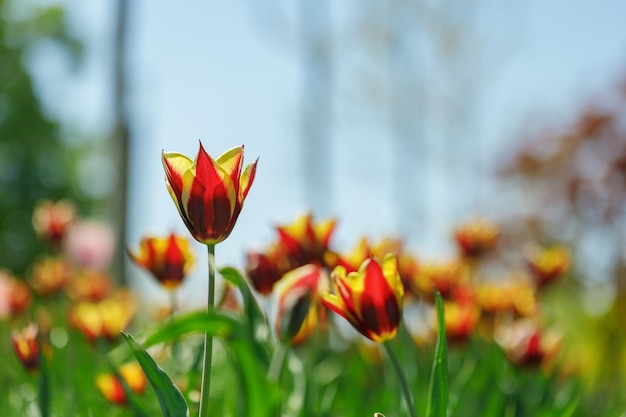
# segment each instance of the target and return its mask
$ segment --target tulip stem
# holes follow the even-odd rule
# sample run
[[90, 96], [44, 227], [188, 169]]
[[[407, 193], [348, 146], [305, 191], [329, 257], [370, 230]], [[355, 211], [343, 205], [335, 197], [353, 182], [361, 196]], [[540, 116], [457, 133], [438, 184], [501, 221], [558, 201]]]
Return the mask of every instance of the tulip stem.
[[392, 348], [388, 340], [383, 343], [386, 352], [392, 363], [399, 380], [409, 413], [410, 417], [417, 417], [417, 416], [413, 402], [411, 393], [407, 379]]
[[[204, 349], [204, 356], [202, 376], [201, 394], [199, 410], [199, 417], [209, 417], [208, 407], [210, 390], [211, 371], [213, 340], [213, 336], [207, 331], [205, 332]], [[208, 313], [214, 308], [215, 300], [215, 244], [207, 244], [208, 256], [208, 288], [207, 311]]]
[[[172, 340], [172, 347], [171, 345], [172, 353], [172, 359], [175, 371], [178, 371], [179, 361], [179, 343], [178, 336]], [[170, 320], [173, 321], [177, 308], [176, 291], [170, 291]]]

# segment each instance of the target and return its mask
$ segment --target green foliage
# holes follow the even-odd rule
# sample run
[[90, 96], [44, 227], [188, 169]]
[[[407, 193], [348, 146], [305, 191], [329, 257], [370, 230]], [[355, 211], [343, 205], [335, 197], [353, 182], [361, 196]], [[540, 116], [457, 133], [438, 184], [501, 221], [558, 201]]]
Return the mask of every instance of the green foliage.
[[[18, 0], [0, 0], [2, 15], [0, 19], [0, 55], [2, 62], [0, 69], [0, 189], [0, 267], [9, 269], [22, 276], [35, 255], [41, 252], [41, 247], [31, 227], [31, 211], [36, 201], [43, 198], [57, 200], [61, 198], [71, 198], [81, 206], [85, 203], [84, 197], [77, 191], [75, 179], [76, 152], [64, 145], [61, 137], [59, 125], [46, 114], [36, 91], [33, 79], [28, 67], [29, 59], [35, 47], [47, 44], [57, 45], [72, 62], [77, 62], [80, 55], [80, 43], [66, 31], [63, 9], [56, 7], [49, 7], [30, 10]], [[11, 13], [15, 9], [21, 9], [19, 17]]]

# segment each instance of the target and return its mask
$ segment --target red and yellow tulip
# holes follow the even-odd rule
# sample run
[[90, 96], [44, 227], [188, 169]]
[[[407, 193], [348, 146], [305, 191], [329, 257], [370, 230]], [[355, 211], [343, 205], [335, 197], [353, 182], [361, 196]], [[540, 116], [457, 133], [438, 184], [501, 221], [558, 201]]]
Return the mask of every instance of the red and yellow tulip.
[[556, 280], [564, 274], [570, 268], [571, 258], [570, 252], [567, 248], [560, 246], [544, 247], [537, 245], [528, 245], [524, 251], [524, 257], [527, 263], [529, 269], [536, 281], [538, 285], [544, 285]]
[[500, 229], [496, 224], [489, 220], [484, 218], [475, 218], [464, 223], [454, 230], [454, 237], [457, 244], [463, 255], [470, 257], [478, 257], [495, 248], [500, 236]]
[[17, 279], [9, 272], [5, 270], [0, 270], [0, 318], [12, 317], [26, 310], [30, 306], [32, 297], [31, 291], [28, 286], [22, 281]]
[[411, 283], [411, 288], [413, 288], [417, 294], [426, 295], [431, 298], [433, 297], [433, 287], [436, 287], [444, 298], [449, 298], [457, 287], [468, 280], [467, 272], [462, 263], [455, 259], [442, 259], [438, 260], [426, 261], [421, 262], [415, 274]]
[[328, 308], [343, 317], [351, 323], [353, 327], [365, 336], [377, 342], [384, 342], [395, 337], [402, 315], [402, 303], [404, 290], [398, 270], [397, 258], [391, 254], [387, 254], [382, 264], [374, 257], [369, 258], [362, 264], [357, 272], [347, 273], [345, 268], [341, 266], [336, 267], [331, 274], [335, 289], [335, 294], [325, 293], [322, 297], [322, 303]]
[[33, 268], [32, 275], [32, 286], [38, 294], [44, 297], [51, 296], [64, 289], [71, 279], [73, 271], [69, 261], [63, 257], [44, 257], [37, 261]]
[[286, 256], [285, 248], [280, 245], [272, 245], [264, 252], [249, 251], [246, 255], [247, 259], [245, 270], [250, 282], [257, 292], [263, 295], [269, 295], [272, 291], [275, 285], [290, 268], [289, 261]]
[[200, 242], [206, 244], [216, 244], [226, 239], [232, 231], [242, 208], [244, 201], [253, 182], [258, 160], [243, 169], [244, 146], [233, 148], [214, 160], [204, 149], [201, 143], [198, 153], [193, 161], [183, 154], [163, 151], [162, 160], [166, 176], [166, 184], [172, 198], [185, 224], [193, 237]]
[[64, 237], [69, 225], [75, 221], [77, 217], [77, 212], [73, 203], [68, 200], [62, 200], [55, 202], [48, 200], [40, 200], [35, 207], [32, 220], [35, 233], [52, 246], [58, 246]]
[[556, 356], [559, 351], [562, 344], [562, 336], [561, 332], [555, 329], [542, 329], [540, 325], [534, 320], [528, 319], [520, 319], [508, 324], [497, 327], [495, 334], [495, 340], [502, 348], [511, 362], [518, 365], [530, 366], [545, 365]]
[[20, 331], [14, 330], [12, 333], [12, 344], [18, 358], [28, 372], [32, 372], [37, 371], [39, 364], [40, 347], [39, 338], [39, 331], [37, 326], [33, 322]]
[[[127, 398], [121, 383], [117, 376], [111, 373], [97, 375], [95, 382], [96, 386], [105, 399], [111, 403], [123, 405], [127, 403]], [[140, 394], [144, 392], [147, 385], [147, 379], [139, 364], [135, 362], [131, 362], [121, 366], [117, 371], [130, 390], [135, 393]]]
[[295, 345], [304, 341], [312, 334], [315, 329], [325, 322], [325, 310], [320, 310], [320, 295], [325, 283], [323, 269], [317, 265], [310, 264], [295, 269], [287, 273], [277, 286], [278, 302], [278, 314], [276, 322], [276, 331], [279, 338], [284, 342], [290, 342]]
[[193, 265], [194, 261], [194, 257], [190, 246], [190, 242], [185, 238], [171, 234], [167, 237], [146, 237], [141, 241], [138, 253], [134, 253], [128, 250], [129, 256], [136, 264], [150, 272], [163, 287], [168, 290], [173, 290], [181, 284]]
[[309, 213], [298, 218], [293, 224], [289, 225], [278, 226], [277, 229], [279, 235], [280, 243], [285, 249], [292, 268], [294, 268], [311, 263], [322, 265], [324, 262], [324, 255], [328, 248], [330, 240], [336, 224], [335, 219], [331, 219], [318, 223], [314, 223], [313, 215]]
[[108, 272], [97, 270], [90, 269], [77, 272], [73, 275], [72, 279], [66, 288], [66, 292], [71, 299], [77, 301], [97, 302], [102, 300], [111, 295], [113, 288], [113, 279]]
[[123, 291], [119, 291], [118, 293], [97, 303], [84, 302], [78, 303], [70, 313], [70, 322], [84, 334], [89, 340], [93, 342], [99, 337], [109, 340], [114, 340], [118, 338], [121, 331], [125, 329], [130, 323], [136, 311], [136, 305], [130, 293]]
[[362, 237], [352, 251], [348, 253], [340, 253], [332, 251], [327, 251], [324, 257], [326, 266], [332, 269], [340, 265], [344, 267], [348, 273], [357, 271], [362, 263], [367, 259], [373, 255], [371, 245], [366, 237]]

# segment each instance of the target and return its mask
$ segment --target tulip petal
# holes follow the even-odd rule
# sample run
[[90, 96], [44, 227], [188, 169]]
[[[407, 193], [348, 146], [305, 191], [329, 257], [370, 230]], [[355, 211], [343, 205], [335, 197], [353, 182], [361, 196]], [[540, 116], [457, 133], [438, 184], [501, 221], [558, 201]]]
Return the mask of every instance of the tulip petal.
[[248, 165], [241, 176], [240, 183], [240, 200], [243, 205], [243, 201], [246, 197], [255, 177], [256, 169], [258, 161], [258, 157], [254, 162]]
[[333, 294], [326, 293], [322, 295], [321, 300], [322, 304], [332, 311], [336, 313], [347, 320], [351, 322], [351, 318], [348, 317], [346, 313], [345, 306], [341, 298]]
[[162, 151], [162, 161], [165, 171], [167, 180], [175, 193], [177, 199], [181, 200], [182, 188], [183, 188], [182, 180], [184, 173], [192, 168], [193, 162], [186, 156], [180, 153], [168, 152]]
[[238, 178], [240, 177], [243, 164], [243, 156], [244, 146], [242, 146], [233, 148], [227, 151], [217, 158], [216, 162], [229, 176], [237, 188], [239, 185]]

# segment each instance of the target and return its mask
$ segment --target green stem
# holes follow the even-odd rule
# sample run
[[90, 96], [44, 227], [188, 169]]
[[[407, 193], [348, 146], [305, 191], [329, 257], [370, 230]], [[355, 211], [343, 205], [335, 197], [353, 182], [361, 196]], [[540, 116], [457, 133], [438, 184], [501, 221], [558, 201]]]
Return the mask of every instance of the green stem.
[[413, 402], [411, 392], [405, 374], [404, 374], [397, 358], [389, 342], [390, 341], [384, 341], [383, 345], [387, 354], [391, 361], [398, 377], [409, 412], [411, 417], [417, 417], [417, 416]]
[[[179, 343], [178, 336], [172, 340], [172, 356], [173, 368], [177, 373], [179, 365]], [[176, 290], [174, 290], [169, 292], [170, 298], [170, 320], [174, 320], [174, 316], [177, 310]]]
[[48, 364], [46, 356], [41, 351], [39, 354], [40, 370], [39, 369], [38, 391], [38, 403], [41, 417], [47, 417], [51, 414], [49, 412], [50, 398], [50, 392], [49, 371]]
[[280, 377], [285, 360], [286, 355], [288, 347], [286, 344], [281, 343], [274, 352], [271, 361], [268, 373], [268, 380], [275, 382], [280, 382]]
[[[205, 331], [204, 350], [204, 356], [202, 376], [201, 394], [199, 412], [199, 417], [208, 417], [209, 415], [208, 408], [210, 388], [213, 340], [212, 335]], [[207, 244], [208, 258], [208, 275], [209, 281], [207, 307], [207, 312], [211, 311], [214, 307], [215, 301], [215, 244]]]

